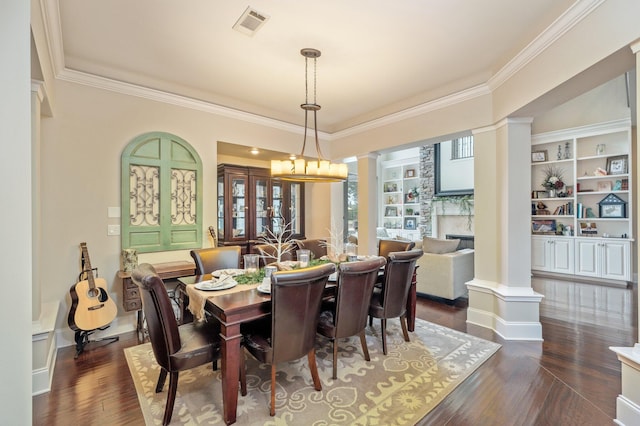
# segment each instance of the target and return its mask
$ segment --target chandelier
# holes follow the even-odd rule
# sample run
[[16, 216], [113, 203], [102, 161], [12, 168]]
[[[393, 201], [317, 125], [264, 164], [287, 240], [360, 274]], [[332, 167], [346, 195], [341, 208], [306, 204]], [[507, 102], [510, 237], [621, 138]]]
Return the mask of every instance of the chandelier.
[[[305, 57], [305, 103], [300, 106], [305, 111], [304, 136], [300, 157], [293, 160], [271, 160], [271, 173], [272, 177], [277, 177], [284, 180], [293, 181], [318, 182], [338, 182], [346, 180], [348, 175], [347, 165], [343, 163], [332, 163], [328, 160], [324, 159], [321, 152], [318, 138], [317, 121], [317, 112], [322, 107], [316, 103], [316, 65], [317, 59], [321, 54], [320, 50], [309, 48], [303, 48], [300, 53]], [[309, 111], [313, 112], [315, 143], [316, 150], [318, 157], [317, 161], [313, 160], [307, 161], [303, 158], [307, 139], [308, 121]], [[309, 89], [308, 66], [309, 59], [313, 59], [313, 102], [309, 103]]]

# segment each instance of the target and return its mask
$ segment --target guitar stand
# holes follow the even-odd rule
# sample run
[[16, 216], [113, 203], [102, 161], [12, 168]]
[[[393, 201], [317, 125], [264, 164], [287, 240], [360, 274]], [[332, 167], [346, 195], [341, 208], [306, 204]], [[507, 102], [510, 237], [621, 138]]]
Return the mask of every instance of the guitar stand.
[[90, 335], [99, 330], [101, 331], [106, 329], [110, 326], [107, 326], [100, 328], [88, 331], [84, 330], [79, 330], [75, 332], [76, 352], [74, 359], [77, 359], [82, 352], [83, 352], [86, 345], [93, 342], [107, 342], [107, 344], [115, 342], [119, 340], [119, 336], [115, 336], [109, 337], [99, 338], [91, 340], [89, 339]]

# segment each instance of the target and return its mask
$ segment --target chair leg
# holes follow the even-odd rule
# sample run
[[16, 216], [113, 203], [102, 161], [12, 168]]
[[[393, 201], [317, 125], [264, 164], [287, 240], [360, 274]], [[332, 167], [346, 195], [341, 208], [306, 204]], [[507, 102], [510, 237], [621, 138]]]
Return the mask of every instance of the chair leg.
[[365, 332], [364, 330], [360, 330], [362, 331], [359, 333], [361, 345], [363, 350], [365, 360], [370, 362], [370, 358], [366, 341]]
[[404, 340], [407, 342], [411, 341], [410, 340], [408, 333], [407, 326], [407, 320], [406, 315], [404, 315], [400, 317], [400, 320], [404, 338]]
[[166, 378], [167, 374], [167, 371], [163, 368], [161, 368], [155, 392], [158, 393], [162, 392]]
[[337, 362], [338, 348], [337, 339], [334, 338], [333, 341], [333, 379], [337, 379]]
[[170, 374], [169, 387], [166, 406], [163, 419], [163, 425], [167, 425], [170, 423], [174, 406], [177, 390], [178, 378], [179, 372], [171, 372]]
[[217, 360], [214, 360], [213, 363], [212, 367], [213, 371], [217, 371], [218, 369], [218, 364]]
[[271, 364], [271, 401], [270, 412], [270, 416], [275, 416], [275, 398], [276, 376], [276, 368], [275, 364]]
[[311, 350], [308, 354], [308, 361], [312, 376], [315, 390], [318, 391], [322, 390], [320, 379], [318, 374], [316, 360], [315, 349], [311, 349]]
[[382, 318], [381, 319], [381, 331], [383, 350], [383, 355], [387, 355], [386, 333], [386, 319]]

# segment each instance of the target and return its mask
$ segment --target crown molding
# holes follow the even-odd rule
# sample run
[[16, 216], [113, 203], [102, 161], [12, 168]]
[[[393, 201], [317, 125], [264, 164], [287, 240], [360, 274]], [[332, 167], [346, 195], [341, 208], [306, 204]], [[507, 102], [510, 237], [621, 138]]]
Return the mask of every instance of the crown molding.
[[492, 77], [488, 80], [488, 85], [492, 91], [499, 87], [507, 81], [534, 59], [580, 22], [595, 9], [602, 4], [605, 0], [578, 0], [575, 4], [568, 9], [512, 59]]
[[[606, 0], [578, 0], [566, 11], [491, 78], [485, 83], [394, 113], [332, 133], [318, 132], [319, 138], [330, 141], [357, 134], [395, 123], [486, 95], [491, 95], [492, 91], [508, 80]], [[304, 134], [304, 127], [286, 122], [183, 96], [65, 68], [58, 0], [40, 0], [40, 5], [44, 18], [45, 31], [56, 78], [66, 81], [165, 103], [231, 118], [297, 134]]]

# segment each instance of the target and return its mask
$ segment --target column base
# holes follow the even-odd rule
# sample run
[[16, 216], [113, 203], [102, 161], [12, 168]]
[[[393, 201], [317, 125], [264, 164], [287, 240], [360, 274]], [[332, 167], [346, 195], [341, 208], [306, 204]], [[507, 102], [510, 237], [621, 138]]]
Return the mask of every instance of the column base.
[[491, 282], [475, 279], [466, 283], [469, 291], [469, 306], [467, 316], [467, 323], [491, 329], [506, 340], [542, 341], [542, 328], [539, 319], [539, 305], [544, 296], [535, 292], [529, 287], [510, 287]]

